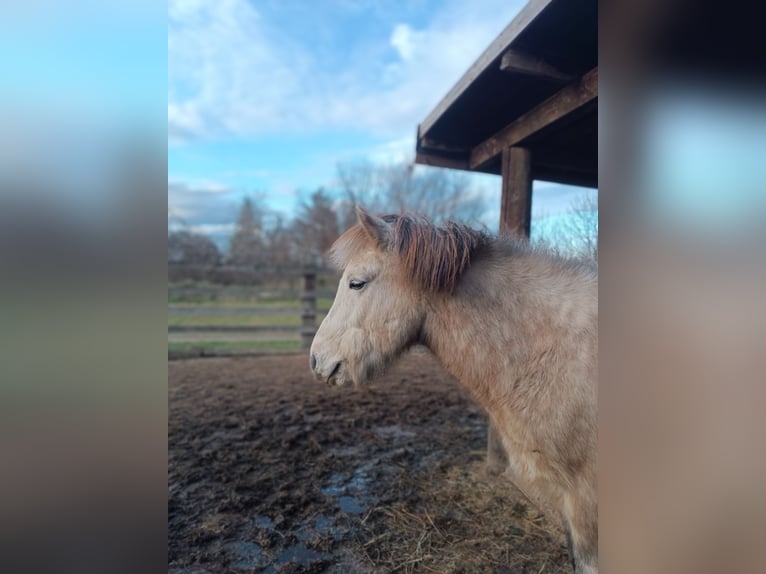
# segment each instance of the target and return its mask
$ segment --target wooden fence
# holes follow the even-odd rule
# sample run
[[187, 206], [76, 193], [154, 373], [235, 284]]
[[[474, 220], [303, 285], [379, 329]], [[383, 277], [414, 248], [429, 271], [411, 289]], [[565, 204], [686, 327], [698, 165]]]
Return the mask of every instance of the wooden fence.
[[[318, 308], [317, 299], [333, 299], [336, 290], [327, 288], [327, 277], [322, 277], [326, 288], [317, 289], [317, 273], [324, 270], [304, 269], [301, 273], [302, 287], [299, 291], [267, 288], [259, 286], [174, 285], [168, 287], [169, 304], [168, 309], [169, 318], [168, 331], [170, 342], [187, 342], [196, 340], [215, 341], [238, 339], [269, 340], [299, 340], [301, 349], [308, 350], [318, 327], [318, 317], [328, 311], [326, 307]], [[273, 324], [261, 326], [225, 324], [239, 321], [224, 320], [231, 316], [246, 317], [296, 317], [298, 325], [285, 325]], [[173, 316], [205, 317], [204, 324], [194, 325], [171, 324]], [[301, 304], [297, 307], [276, 307], [268, 304], [270, 299], [284, 302], [295, 301]], [[247, 300], [248, 304], [230, 304], [231, 300]], [[209, 317], [221, 317], [221, 324], [217, 324]], [[278, 320], [266, 323], [282, 322]]]

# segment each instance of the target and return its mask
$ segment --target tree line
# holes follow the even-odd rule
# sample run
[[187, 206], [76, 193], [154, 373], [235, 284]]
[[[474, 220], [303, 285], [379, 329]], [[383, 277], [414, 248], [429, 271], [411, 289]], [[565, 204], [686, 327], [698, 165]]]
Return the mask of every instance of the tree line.
[[338, 236], [356, 222], [355, 205], [360, 204], [374, 213], [412, 211], [427, 217], [437, 223], [450, 219], [478, 226], [487, 208], [486, 200], [465, 174], [441, 169], [415, 170], [413, 164], [407, 162], [385, 165], [360, 161], [338, 165], [337, 170], [337, 188], [332, 195], [327, 189], [319, 188], [299, 201], [294, 218], [288, 220], [282, 215], [271, 212], [255, 198], [248, 197], [243, 200], [228, 249], [225, 253], [207, 236], [187, 229], [176, 230], [168, 233], [168, 264], [207, 266], [228, 265], [255, 268], [281, 268], [301, 266], [308, 264], [320, 265], [323, 256]]
[[[308, 264], [321, 266], [323, 256], [338, 236], [356, 222], [355, 205], [360, 204], [373, 213], [414, 212], [429, 218], [437, 224], [449, 220], [459, 221], [477, 227], [484, 227], [481, 221], [488, 208], [486, 199], [465, 173], [435, 168], [414, 169], [414, 164], [407, 162], [384, 165], [359, 161], [337, 165], [337, 188], [332, 193], [322, 187], [301, 199], [292, 218], [270, 211], [259, 199], [247, 198], [243, 200], [227, 252], [222, 252], [209, 237], [186, 229], [168, 232], [168, 263], [189, 266], [217, 266], [224, 265], [254, 269], [265, 268], [275, 269], [300, 267]], [[569, 255], [598, 261], [598, 197], [595, 191], [577, 200], [570, 208], [569, 215], [538, 239]]]

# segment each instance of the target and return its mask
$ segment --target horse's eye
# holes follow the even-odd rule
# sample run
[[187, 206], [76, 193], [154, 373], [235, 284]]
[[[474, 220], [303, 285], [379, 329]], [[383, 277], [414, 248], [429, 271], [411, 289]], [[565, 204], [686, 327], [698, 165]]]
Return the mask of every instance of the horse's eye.
[[352, 279], [349, 284], [350, 289], [356, 290], [360, 290], [361, 289], [366, 285], [366, 281]]

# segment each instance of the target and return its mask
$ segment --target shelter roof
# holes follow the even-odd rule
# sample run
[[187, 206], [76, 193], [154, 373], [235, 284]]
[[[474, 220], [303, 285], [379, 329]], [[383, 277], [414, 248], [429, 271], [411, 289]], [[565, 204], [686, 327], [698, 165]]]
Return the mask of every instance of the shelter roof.
[[533, 179], [596, 187], [598, 176], [597, 142], [598, 50], [598, 3], [594, 0], [531, 0], [484, 52], [418, 127], [416, 161], [420, 163], [500, 174], [502, 149], [519, 144], [531, 150]]

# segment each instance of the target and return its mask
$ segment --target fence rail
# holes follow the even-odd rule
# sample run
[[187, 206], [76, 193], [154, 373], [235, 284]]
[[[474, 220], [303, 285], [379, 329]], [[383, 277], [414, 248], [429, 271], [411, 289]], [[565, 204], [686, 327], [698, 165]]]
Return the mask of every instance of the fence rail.
[[[198, 286], [172, 285], [168, 287], [168, 298], [182, 298], [192, 296], [198, 296], [214, 298], [246, 297], [256, 299], [273, 299], [294, 300], [298, 299], [304, 294], [304, 290], [288, 289], [265, 289], [258, 287], [236, 286]], [[321, 289], [315, 295], [321, 298], [333, 298], [335, 293], [335, 289]]]
[[[211, 316], [250, 316], [254, 314], [261, 315], [284, 316], [297, 316], [300, 309], [296, 307], [290, 308], [278, 308], [249, 306], [237, 307], [213, 306], [181, 305], [174, 304], [168, 307], [168, 311], [169, 315], [188, 315]], [[317, 309], [317, 313], [325, 313], [330, 309]]]
[[168, 325], [168, 333], [265, 333], [273, 332], [286, 333], [298, 332], [299, 327], [293, 326], [215, 326], [217, 325], [204, 326]]
[[[317, 306], [317, 298], [332, 299], [335, 294], [333, 290], [317, 289], [317, 270], [302, 270], [303, 289], [299, 291], [265, 289], [253, 286], [168, 286], [169, 301], [180, 301], [168, 305], [168, 334], [170, 343], [244, 341], [250, 335], [254, 340], [299, 341], [301, 349], [307, 350], [310, 346], [317, 329], [317, 315], [329, 311], [324, 307], [320, 310]], [[236, 325], [237, 319], [225, 321], [226, 318], [249, 316], [275, 318], [292, 317], [296, 319], [295, 324], [268, 324], [269, 320], [264, 321], [265, 325]], [[182, 316], [205, 318], [199, 325], [177, 324]], [[230, 306], [214, 302], [234, 298], [234, 304]], [[200, 304], [190, 304], [190, 300], [203, 302]], [[293, 307], [287, 307], [291, 301], [298, 304]], [[221, 317], [221, 324], [216, 324], [216, 317]], [[273, 301], [279, 306], [271, 306]]]

